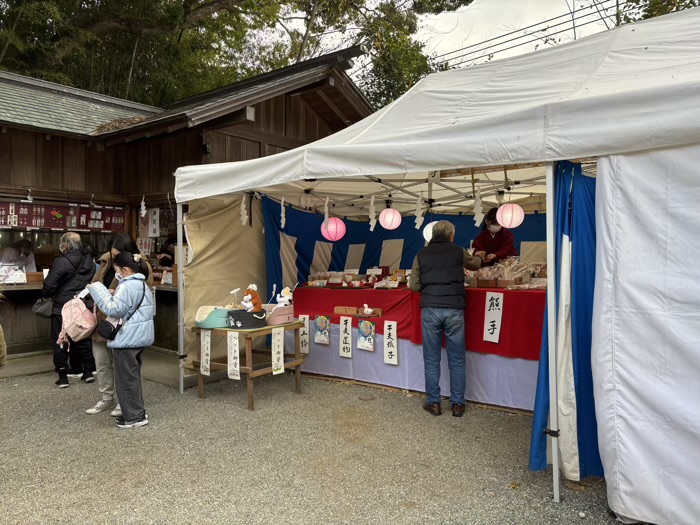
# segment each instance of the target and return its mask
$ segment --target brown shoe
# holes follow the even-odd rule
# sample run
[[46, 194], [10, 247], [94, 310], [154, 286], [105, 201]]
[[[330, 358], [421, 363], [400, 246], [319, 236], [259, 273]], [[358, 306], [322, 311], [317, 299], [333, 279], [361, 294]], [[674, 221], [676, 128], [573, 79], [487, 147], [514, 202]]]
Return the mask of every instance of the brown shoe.
[[452, 415], [455, 417], [462, 417], [464, 413], [465, 408], [465, 404], [460, 404], [454, 403], [450, 406], [452, 406]]
[[440, 403], [426, 403], [428, 402], [424, 403], [423, 408], [425, 410], [434, 416], [440, 416], [442, 412]]

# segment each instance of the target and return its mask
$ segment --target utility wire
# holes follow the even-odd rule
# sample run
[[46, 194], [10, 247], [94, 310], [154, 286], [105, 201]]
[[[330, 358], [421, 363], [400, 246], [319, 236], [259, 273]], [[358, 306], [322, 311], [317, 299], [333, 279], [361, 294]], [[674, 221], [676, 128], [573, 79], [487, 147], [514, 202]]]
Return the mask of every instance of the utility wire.
[[[547, 27], [555, 27], [567, 23], [571, 23], [572, 14], [587, 10], [593, 10], [584, 17], [593, 14], [600, 14], [595, 8], [595, 4], [590, 4], [587, 6], [581, 7], [570, 12], [554, 17], [542, 21], [492, 38], [485, 40], [484, 41], [438, 55], [434, 57], [436, 59], [468, 49], [512, 35], [520, 33], [528, 29], [534, 28], [555, 20], [566, 17], [568, 20]], [[604, 11], [613, 7], [617, 7], [617, 2], [620, 0], [602, 0], [598, 5], [599, 9], [604, 4], [611, 2], [613, 2], [613, 4], [606, 7], [602, 10]], [[579, 19], [574, 17], [574, 20]]]
[[[497, 46], [492, 46], [465, 54], [457, 57], [454, 57], [453, 60], [458, 59], [463, 59], [452, 67], [459, 67], [464, 63], [470, 61], [474, 61], [508, 50], [513, 49], [532, 43], [542, 41], [542, 37], [537, 37], [530, 40], [523, 42], [501, 49], [485, 53], [475, 58], [465, 58], [471, 55], [490, 50]], [[567, 28], [556, 32], [545, 35], [547, 37], [552, 37], [552, 36], [571, 31], [571, 28]], [[598, 20], [593, 20], [576, 26], [577, 28], [600, 22]], [[631, 8], [620, 13], [621, 14], [634, 10]], [[530, 33], [525, 36], [533, 36], [533, 33]]]
[[[432, 57], [430, 58], [435, 59], [469, 49], [513, 35], [519, 35], [513, 38], [499, 42], [456, 56], [447, 59], [447, 61], [460, 60], [454, 67], [459, 67], [465, 62], [482, 58], [501, 52], [542, 40], [541, 36], [509, 47], [485, 53], [504, 44], [532, 36], [536, 33], [563, 25], [570, 25], [577, 21], [597, 14], [597, 19], [575, 26], [580, 28], [593, 23], [602, 22], [601, 18], [609, 9], [614, 9], [621, 14], [634, 10], [630, 8], [623, 10], [618, 10], [619, 0], [604, 0], [597, 5], [591, 4], [577, 9], [569, 13], [550, 18], [534, 24], [468, 46]], [[568, 19], [528, 33], [523, 33], [524, 30], [540, 26], [547, 23], [564, 17]], [[349, 75], [356, 76], [373, 64], [370, 59]], [[571, 31], [573, 27], [568, 28], [543, 36], [548, 37]], [[481, 55], [473, 59], [464, 58], [477, 53], [481, 53]], [[571, 15], [583, 11], [589, 12], [572, 18]], [[606, 3], [612, 3], [604, 8]]]

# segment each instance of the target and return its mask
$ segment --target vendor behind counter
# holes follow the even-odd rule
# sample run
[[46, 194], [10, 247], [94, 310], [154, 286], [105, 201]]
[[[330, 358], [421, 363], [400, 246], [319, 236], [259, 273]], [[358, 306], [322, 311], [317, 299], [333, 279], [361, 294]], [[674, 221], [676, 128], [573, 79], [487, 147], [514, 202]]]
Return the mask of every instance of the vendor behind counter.
[[508, 229], [498, 224], [497, 219], [497, 208], [492, 208], [487, 212], [484, 229], [474, 240], [472, 244], [475, 253], [483, 251], [486, 255], [483, 261], [483, 266], [489, 266], [509, 257], [519, 255], [514, 245], [514, 237], [512, 232]]

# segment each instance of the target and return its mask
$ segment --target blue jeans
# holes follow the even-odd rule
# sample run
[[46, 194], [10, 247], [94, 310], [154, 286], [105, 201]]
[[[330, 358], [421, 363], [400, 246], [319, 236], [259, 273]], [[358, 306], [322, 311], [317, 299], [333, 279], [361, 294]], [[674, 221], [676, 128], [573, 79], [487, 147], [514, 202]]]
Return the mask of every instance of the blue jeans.
[[425, 387], [428, 403], [440, 403], [440, 371], [442, 336], [444, 330], [446, 342], [446, 348], [450, 378], [450, 404], [465, 404], [466, 372], [465, 323], [464, 321], [464, 309], [423, 307], [421, 312], [425, 378]]

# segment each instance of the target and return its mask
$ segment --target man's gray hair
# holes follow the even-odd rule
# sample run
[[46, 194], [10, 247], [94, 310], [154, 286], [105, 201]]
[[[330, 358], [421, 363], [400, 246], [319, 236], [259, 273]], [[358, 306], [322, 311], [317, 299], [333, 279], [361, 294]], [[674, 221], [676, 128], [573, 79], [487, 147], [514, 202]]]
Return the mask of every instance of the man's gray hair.
[[450, 221], [442, 220], [433, 225], [432, 232], [432, 237], [436, 238], [450, 239], [455, 233], [455, 227]]
[[80, 251], [82, 247], [81, 239], [79, 234], [75, 232], [68, 232], [63, 234], [61, 238], [60, 243], [66, 245], [66, 252], [76, 251]]

